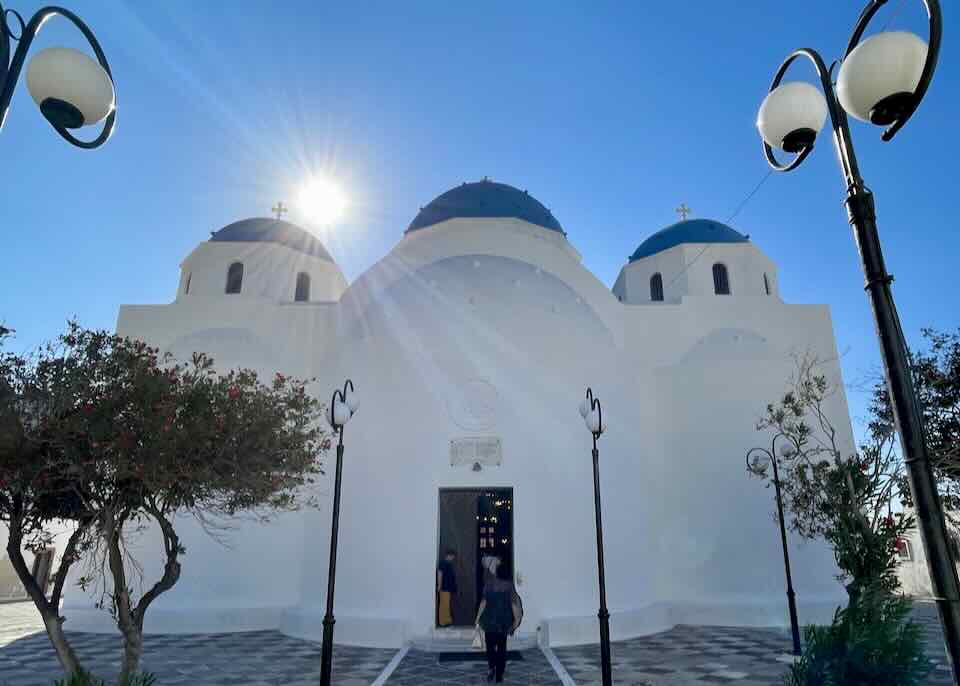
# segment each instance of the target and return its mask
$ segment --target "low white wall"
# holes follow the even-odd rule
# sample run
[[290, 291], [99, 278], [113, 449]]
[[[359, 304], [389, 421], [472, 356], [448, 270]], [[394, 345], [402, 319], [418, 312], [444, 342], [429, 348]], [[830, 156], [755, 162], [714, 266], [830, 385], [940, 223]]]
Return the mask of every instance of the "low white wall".
[[[610, 622], [611, 640], [618, 641], [663, 632], [681, 624], [698, 625], [790, 628], [786, 600], [766, 599], [678, 603], [652, 603], [638, 609], [611, 613]], [[571, 617], [556, 617], [543, 620], [543, 633], [551, 647], [599, 643], [599, 622], [596, 615]], [[828, 624], [832, 619], [836, 608], [845, 602], [842, 594], [832, 597], [811, 598], [808, 602], [798, 602], [798, 615], [801, 627], [811, 624]]]

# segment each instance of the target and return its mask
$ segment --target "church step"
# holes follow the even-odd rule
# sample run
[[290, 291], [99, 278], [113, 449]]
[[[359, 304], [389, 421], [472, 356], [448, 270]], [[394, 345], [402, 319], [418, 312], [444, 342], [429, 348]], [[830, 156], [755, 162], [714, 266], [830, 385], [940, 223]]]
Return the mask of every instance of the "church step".
[[[461, 629], [451, 629], [435, 630], [433, 634], [416, 637], [411, 641], [411, 647], [416, 650], [438, 653], [443, 652], [462, 652], [472, 650], [472, 642], [475, 631], [471, 628], [463, 628]], [[524, 650], [536, 647], [537, 643], [537, 634], [520, 633], [508, 639], [507, 648], [511, 650]]]

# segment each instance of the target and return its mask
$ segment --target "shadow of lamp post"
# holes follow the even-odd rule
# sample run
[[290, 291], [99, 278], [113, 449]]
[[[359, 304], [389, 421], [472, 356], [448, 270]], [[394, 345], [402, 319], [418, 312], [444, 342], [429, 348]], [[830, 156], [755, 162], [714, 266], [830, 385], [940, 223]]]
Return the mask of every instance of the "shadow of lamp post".
[[[945, 523], [925, 441], [922, 420], [912, 382], [905, 341], [890, 287], [893, 278], [886, 271], [878, 235], [873, 196], [861, 177], [850, 134], [847, 113], [860, 120], [887, 127], [881, 140], [890, 141], [916, 111], [930, 84], [937, 63], [942, 33], [942, 18], [938, 0], [923, 0], [929, 18], [929, 45], [911, 32], [879, 32], [862, 41], [867, 25], [887, 0], [872, 0], [862, 12], [853, 31], [834, 83], [833, 66], [828, 69], [819, 53], [806, 48], [793, 51], [777, 71], [759, 111], [757, 123], [768, 163], [777, 171], [794, 170], [810, 153], [828, 114], [846, 188], [845, 204], [862, 264], [881, 349], [885, 375], [922, 538], [955, 683], [960, 684], [960, 583], [949, 551]], [[789, 66], [800, 57], [808, 59], [816, 70], [823, 91], [806, 82], [781, 82]], [[788, 163], [780, 163], [774, 155], [773, 147], [795, 155]]]
[[611, 686], [612, 682], [609, 623], [609, 614], [606, 603], [605, 580], [600, 490], [597, 440], [606, 429], [606, 425], [602, 418], [602, 410], [599, 399], [594, 396], [592, 390], [588, 387], [585, 399], [580, 403], [579, 410], [593, 439], [592, 457], [593, 465], [595, 508], [600, 606], [598, 614], [600, 631], [601, 668], [603, 686]]
[[[42, 8], [26, 23], [16, 10], [6, 9], [0, 3], [0, 131], [5, 123], [11, 100], [25, 62], [27, 52], [40, 29], [47, 20], [58, 15], [70, 20], [84, 35], [97, 57], [96, 62], [83, 52], [70, 48], [50, 48], [40, 51], [31, 61], [27, 68], [26, 80], [28, 90], [44, 116], [62, 137], [75, 146], [86, 149], [97, 148], [109, 139], [113, 131], [116, 118], [115, 88], [108, 62], [94, 34], [78, 16], [66, 9], [52, 6]], [[92, 141], [80, 141], [69, 130], [95, 124], [106, 119], [100, 135]], [[13, 17], [19, 25], [19, 34], [14, 34], [7, 17]], [[11, 59], [11, 40], [19, 43]]]
[[[759, 475], [765, 475], [764, 458], [772, 466], [777, 514], [783, 555], [786, 583], [786, 590], [791, 628], [794, 655], [801, 655], [801, 649], [800, 632], [793, 586], [785, 526], [777, 452], [777, 440], [781, 438], [791, 441], [786, 435], [779, 433], [772, 438], [770, 449], [755, 447], [748, 451], [746, 456], [747, 468], [750, 472]], [[796, 447], [789, 444], [781, 444], [779, 455], [788, 459], [796, 453]]]
[[320, 686], [330, 686], [331, 676], [334, 626], [335, 622], [333, 611], [336, 569], [339, 515], [340, 509], [342, 460], [344, 451], [343, 438], [345, 425], [351, 418], [358, 408], [358, 398], [351, 380], [347, 379], [342, 390], [337, 388], [333, 393], [330, 405], [327, 411], [327, 421], [338, 436], [334, 497], [332, 515], [332, 527], [329, 558], [326, 609], [323, 624]]

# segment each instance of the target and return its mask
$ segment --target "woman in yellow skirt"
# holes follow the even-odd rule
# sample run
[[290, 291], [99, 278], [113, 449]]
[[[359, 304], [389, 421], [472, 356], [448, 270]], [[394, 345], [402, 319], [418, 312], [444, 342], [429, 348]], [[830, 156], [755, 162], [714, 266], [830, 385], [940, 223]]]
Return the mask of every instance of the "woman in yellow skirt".
[[451, 626], [453, 621], [451, 602], [453, 594], [457, 593], [457, 586], [455, 566], [456, 552], [451, 549], [447, 549], [442, 560], [438, 564], [437, 568], [438, 618], [438, 626], [442, 627]]

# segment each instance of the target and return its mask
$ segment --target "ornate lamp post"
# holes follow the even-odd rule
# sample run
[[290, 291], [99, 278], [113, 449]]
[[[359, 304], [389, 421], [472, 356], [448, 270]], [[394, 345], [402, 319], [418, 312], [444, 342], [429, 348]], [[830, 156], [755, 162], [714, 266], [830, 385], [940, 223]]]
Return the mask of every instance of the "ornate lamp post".
[[[786, 590], [791, 626], [794, 655], [801, 655], [800, 633], [789, 558], [779, 475], [776, 445], [778, 439], [783, 438], [789, 441], [790, 439], [782, 433], [778, 433], [772, 438], [770, 450], [758, 447], [753, 448], [747, 452], [746, 459], [748, 470], [756, 474], [762, 474], [764, 470], [762, 463], [765, 457], [772, 466], [778, 519], [784, 562], [786, 582]], [[783, 443], [780, 448], [780, 456], [788, 458], [795, 454], [796, 450], [794, 446]]]
[[600, 628], [601, 667], [603, 686], [612, 686], [612, 680], [609, 623], [609, 614], [606, 602], [600, 490], [597, 440], [607, 427], [602, 418], [602, 411], [599, 399], [594, 397], [592, 390], [588, 387], [585, 399], [580, 403], [579, 411], [592, 435], [593, 443], [592, 451], [594, 484], [595, 508], [600, 604], [598, 615]]
[[[114, 82], [105, 55], [91, 30], [78, 16], [63, 8], [52, 6], [42, 8], [26, 23], [16, 10], [5, 10], [0, 3], [0, 130], [5, 120], [9, 106], [29, 49], [38, 32], [46, 20], [56, 15], [66, 17], [82, 32], [96, 55], [99, 64], [82, 52], [68, 48], [51, 48], [43, 50], [34, 57], [27, 69], [27, 88], [43, 115], [60, 135], [75, 146], [87, 149], [97, 148], [108, 140], [113, 131], [116, 117]], [[95, 124], [105, 119], [105, 123], [100, 135], [92, 141], [81, 141], [74, 137], [69, 130]], [[19, 24], [20, 32], [15, 36], [6, 18], [11, 14]], [[18, 47], [10, 60], [10, 40], [18, 41]]]
[[[912, 382], [905, 341], [890, 288], [893, 279], [886, 271], [879, 241], [873, 198], [860, 175], [846, 115], [887, 127], [881, 139], [889, 142], [916, 111], [930, 84], [937, 62], [942, 32], [942, 18], [938, 0], [923, 0], [929, 17], [929, 46], [918, 36], [905, 32], [882, 32], [860, 42], [868, 23], [888, 0], [872, 0], [862, 12], [852, 34], [834, 84], [832, 73], [816, 50], [796, 49], [778, 69], [757, 118], [767, 162], [777, 171], [791, 171], [811, 153], [817, 135], [829, 115], [847, 193], [845, 203], [862, 264], [880, 342], [887, 383], [921, 533], [955, 681], [960, 683], [960, 583], [948, 547], [943, 514], [924, 438], [922, 421]], [[819, 77], [823, 92], [804, 82], [780, 83], [790, 64], [799, 57], [810, 59]], [[774, 157], [773, 147], [796, 155], [784, 165]]]
[[342, 461], [344, 451], [343, 440], [344, 426], [351, 418], [358, 408], [358, 398], [351, 380], [347, 379], [342, 390], [337, 388], [333, 393], [330, 405], [327, 411], [327, 419], [331, 427], [338, 436], [334, 499], [332, 514], [332, 531], [331, 535], [326, 604], [326, 610], [323, 622], [322, 652], [321, 659], [321, 686], [330, 686], [332, 662], [334, 619], [333, 611], [337, 550], [339, 513], [340, 508]]

